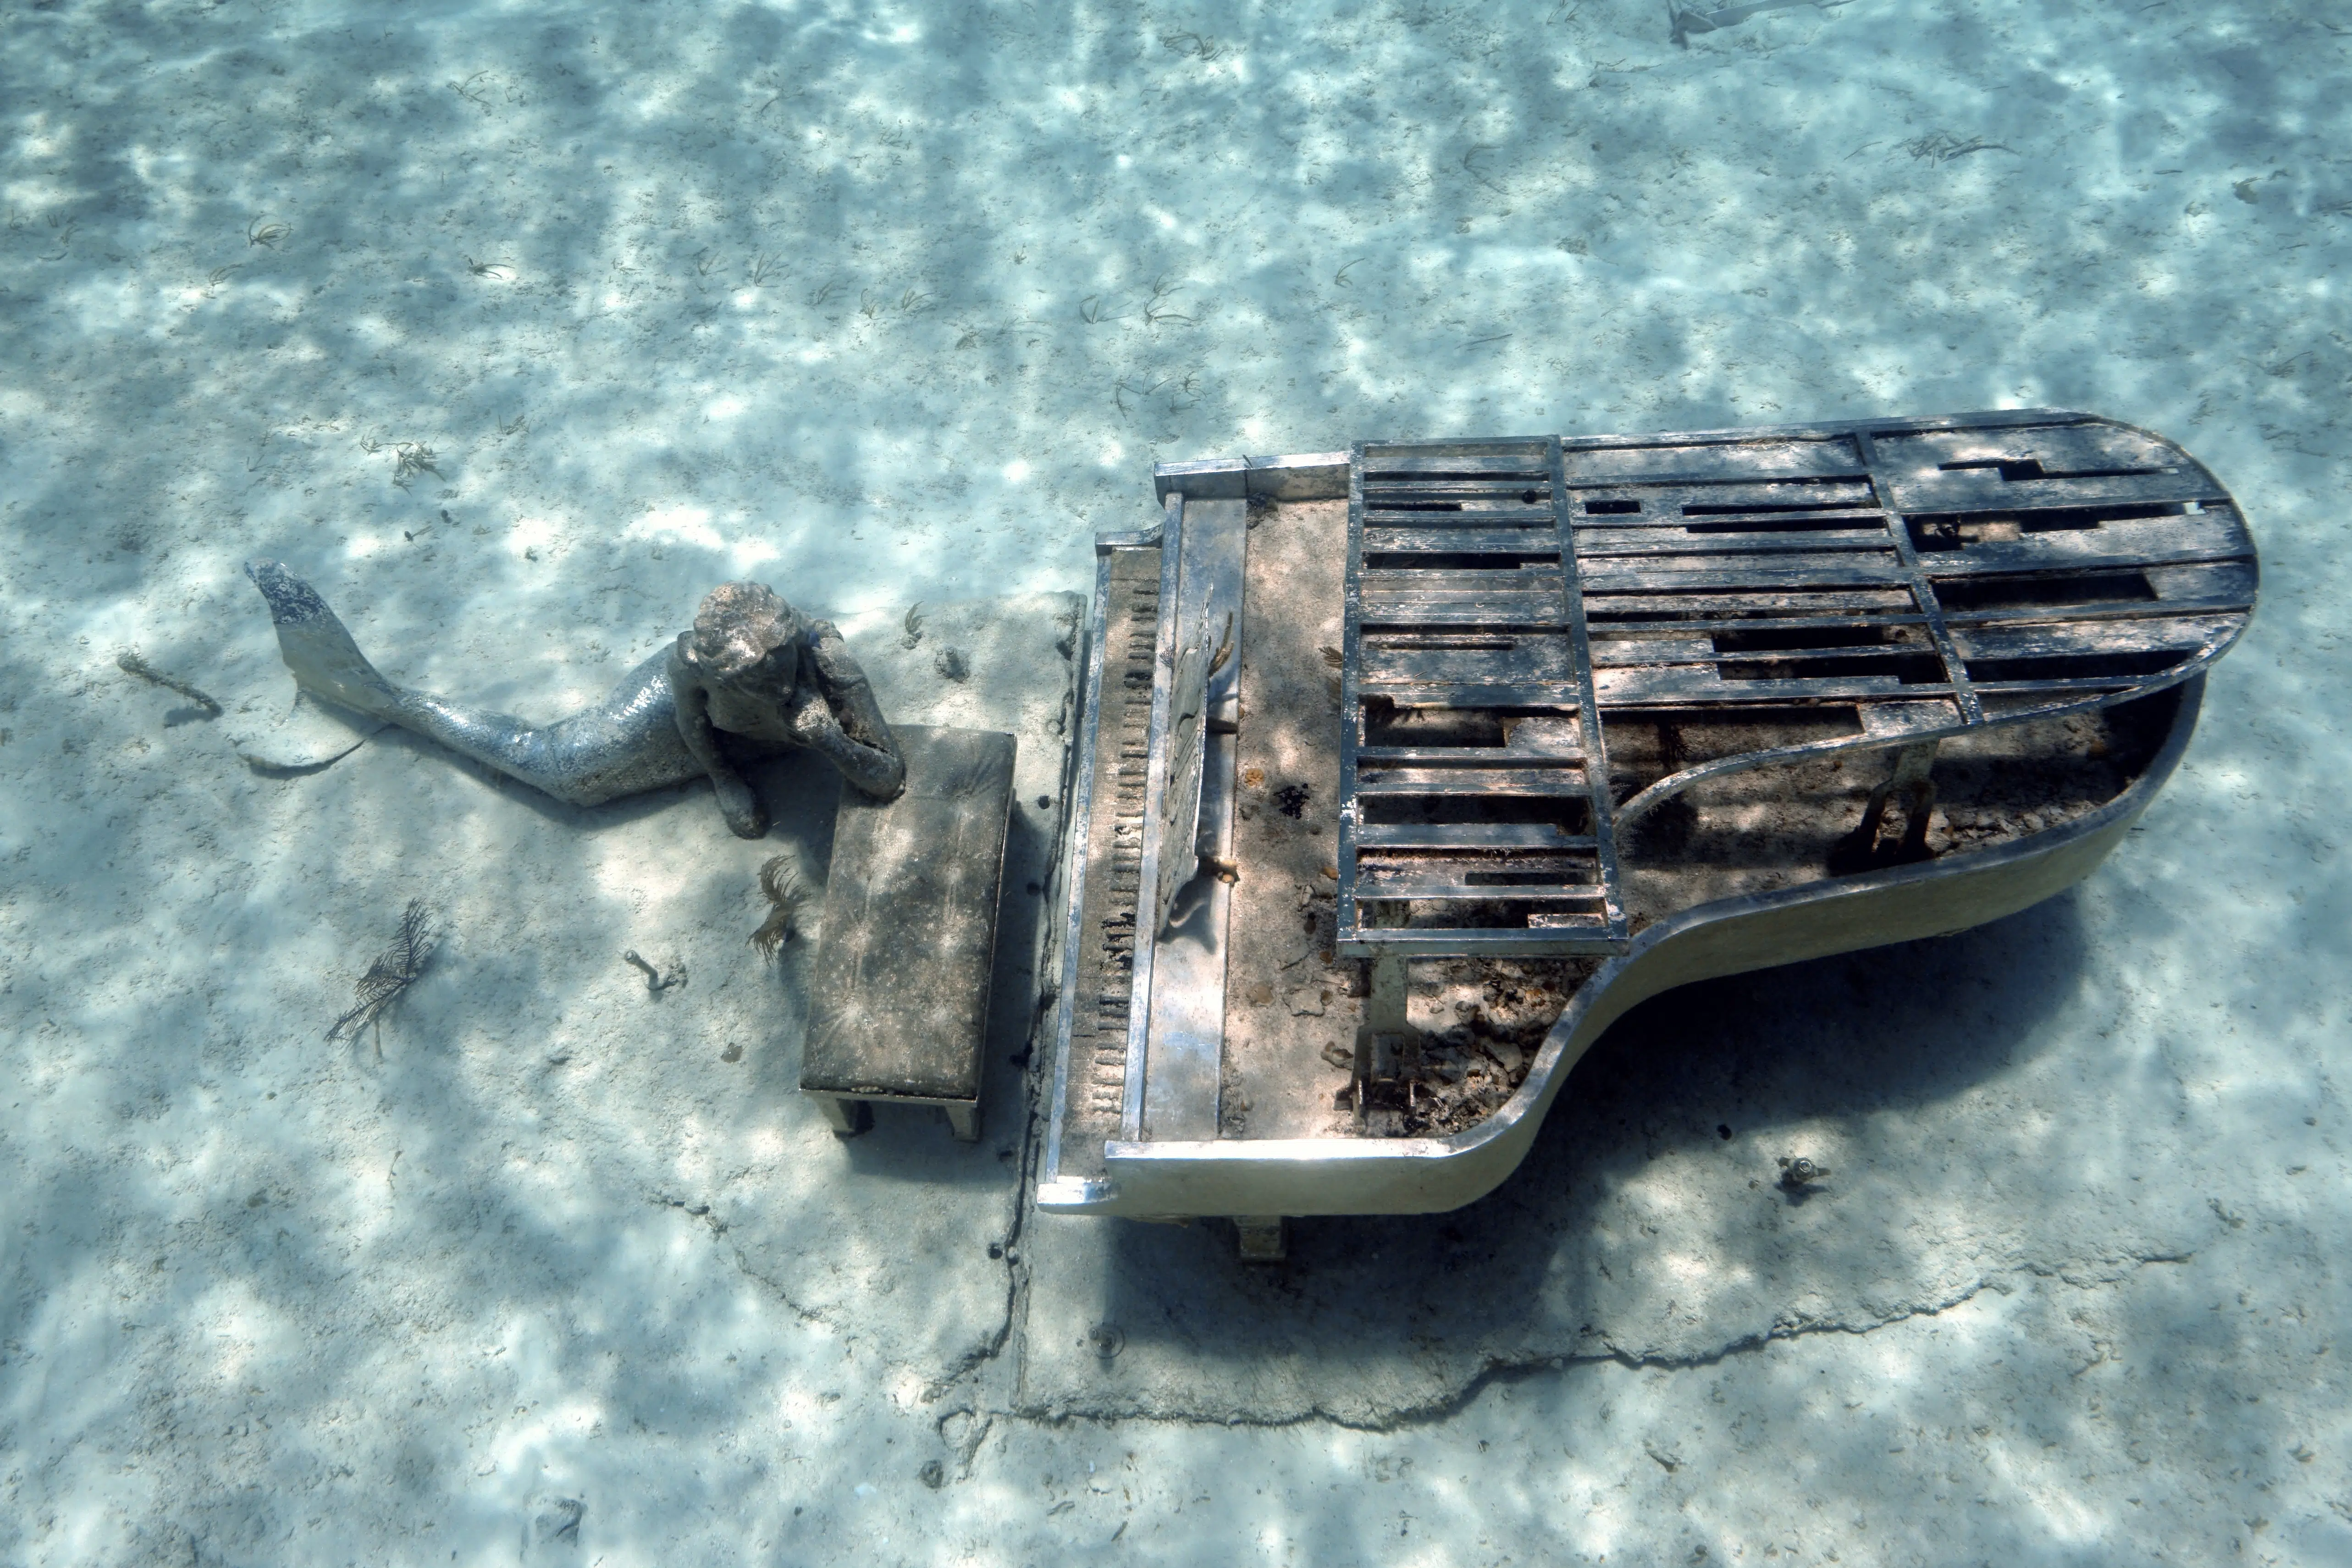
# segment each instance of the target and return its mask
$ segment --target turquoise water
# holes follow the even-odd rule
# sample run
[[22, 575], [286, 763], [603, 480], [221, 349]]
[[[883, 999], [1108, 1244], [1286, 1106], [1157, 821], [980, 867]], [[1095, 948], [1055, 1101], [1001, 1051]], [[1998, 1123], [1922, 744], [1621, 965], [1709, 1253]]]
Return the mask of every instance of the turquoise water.
[[[1779, 10], [1676, 43], [1649, 0], [1518, 5], [316, 5], [53, 3], [0, 9], [0, 876], [1, 1562], [913, 1561], [1435, 1562], [2352, 1560], [2352, 1447], [2336, 1363], [2347, 1340], [2341, 698], [2352, 28], [2324, 6], [1951, 4], [1879, 0]], [[1673, 428], [2038, 405], [2087, 408], [2179, 439], [2234, 489], [2265, 554], [2257, 625], [2215, 677], [2197, 745], [2143, 830], [2078, 894], [1917, 959], [1932, 994], [1855, 963], [1697, 989], [1645, 1014], [1586, 1068], [1527, 1173], [1458, 1223], [1329, 1229], [1308, 1253], [1351, 1297], [1239, 1276], [1206, 1235], [1024, 1216], [1024, 1077], [993, 1064], [990, 1137], [965, 1152], [914, 1121], [836, 1146], [788, 1091], [796, 992], [742, 955], [758, 861], [824, 831], [805, 801], [761, 847], [726, 838], [701, 795], [568, 815], [387, 739], [256, 756], [287, 695], [246, 559], [293, 563], [404, 678], [545, 716], [588, 699], [680, 628], [712, 583], [755, 574], [887, 653], [906, 608], [1088, 588], [1093, 532], [1150, 521], [1154, 461], [1337, 448], [1359, 438]], [[1848, 1151], [1885, 1248], [1760, 1230], [1717, 1121]], [[892, 664], [903, 710], [1048, 733], [1059, 678], [1035, 600], [938, 622], [1003, 657], [954, 691]], [[373, 1049], [319, 1038], [407, 897], [445, 912], [444, 967]], [[213, 720], [118, 668], [124, 649], [220, 700]], [[1132, 1347], [1107, 1368], [1076, 1341], [1108, 1312]], [[691, 976], [648, 1000], [620, 949]]]

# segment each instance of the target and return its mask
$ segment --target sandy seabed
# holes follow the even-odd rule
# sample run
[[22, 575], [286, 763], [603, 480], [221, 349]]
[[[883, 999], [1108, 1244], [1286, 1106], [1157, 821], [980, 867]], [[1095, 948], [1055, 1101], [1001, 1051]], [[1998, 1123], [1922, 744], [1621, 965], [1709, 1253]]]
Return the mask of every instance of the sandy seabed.
[[[0, 7], [0, 1563], [1266, 1562], [1301, 1563], [2352, 1562], [2347, 1235], [2344, 658], [2352, 28], [2323, 5], [1874, 0], [1776, 11], [1675, 46], [1656, 4], [381, 5], [22, 0]], [[1037, 1137], [1024, 1029], [1069, 681], [1059, 632], [1097, 530], [1148, 522], [1154, 460], [1332, 448], [1361, 437], [1684, 427], [2029, 405], [2089, 408], [2179, 438], [2233, 487], [2265, 553], [2263, 609], [2214, 681], [2189, 761], [2116, 858], [2072, 895], [1966, 936], [1691, 988], [1643, 1008], [1581, 1065], [1521, 1173], [1461, 1215], [1299, 1226], [1288, 1266], [1246, 1271], [1218, 1231], [1055, 1220], [1024, 1206]], [[550, 805], [407, 741], [299, 716], [242, 562], [261, 555], [310, 575], [398, 677], [542, 718], [589, 699], [683, 625], [710, 584], [751, 574], [842, 619], [898, 718], [1011, 728], [1024, 748], [1007, 989], [978, 1146], [911, 1112], [838, 1143], [792, 1090], [806, 952], [760, 965], [758, 863], [791, 852], [822, 876], [830, 781], [791, 764], [762, 776], [779, 822], [762, 845], [731, 839], [698, 785], [587, 813]], [[322, 1038], [408, 898], [436, 910], [444, 945], [380, 1037]], [[1801, 1205], [1768, 1180], [1796, 1152], [1833, 1170]], [[220, 716], [122, 670], [125, 652], [216, 699]], [[625, 950], [688, 982], [651, 996]]]

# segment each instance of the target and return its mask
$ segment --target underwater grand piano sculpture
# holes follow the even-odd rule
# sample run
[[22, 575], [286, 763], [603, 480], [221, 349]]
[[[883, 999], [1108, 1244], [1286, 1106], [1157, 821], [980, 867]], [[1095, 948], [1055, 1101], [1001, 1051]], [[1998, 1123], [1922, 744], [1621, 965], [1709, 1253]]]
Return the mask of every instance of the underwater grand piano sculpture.
[[1239, 1218], [1245, 1250], [1278, 1247], [1278, 1215], [1441, 1211], [1475, 1200], [1511, 1173], [1572, 1065], [1615, 1017], [1651, 994], [1696, 979], [1960, 930], [2023, 909], [2086, 876], [2146, 807], [2183, 753], [2209, 668], [2246, 626], [2258, 581], [2254, 544], [2229, 492], [2178, 446], [2087, 414], [2034, 410], [1648, 436], [1358, 445], [1350, 452], [1162, 466], [1158, 527], [1100, 536], [1064, 911], [1064, 957], [1041, 1206], [1057, 1212]]

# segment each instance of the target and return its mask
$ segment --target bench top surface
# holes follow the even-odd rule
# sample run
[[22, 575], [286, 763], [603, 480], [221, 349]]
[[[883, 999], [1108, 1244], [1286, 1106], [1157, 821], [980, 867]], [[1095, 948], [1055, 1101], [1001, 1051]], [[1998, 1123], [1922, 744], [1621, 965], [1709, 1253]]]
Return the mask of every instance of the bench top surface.
[[849, 1096], [971, 1101], [979, 1097], [1003, 852], [1012, 798], [1015, 742], [1009, 733], [899, 725], [893, 728], [907, 762], [908, 789], [895, 801], [880, 804], [845, 787], [836, 822], [823, 931], [817, 949], [801, 1084], [804, 1090]]

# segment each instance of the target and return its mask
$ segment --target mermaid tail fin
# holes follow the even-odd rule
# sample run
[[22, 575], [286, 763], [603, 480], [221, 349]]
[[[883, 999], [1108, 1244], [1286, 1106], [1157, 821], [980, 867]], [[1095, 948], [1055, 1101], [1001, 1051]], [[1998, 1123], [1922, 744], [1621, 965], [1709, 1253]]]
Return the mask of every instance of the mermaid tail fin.
[[277, 629], [282, 657], [299, 687], [312, 695], [374, 718], [398, 719], [403, 694], [376, 670], [362, 653], [345, 627], [315, 590], [278, 561], [249, 561], [244, 569], [266, 600]]

